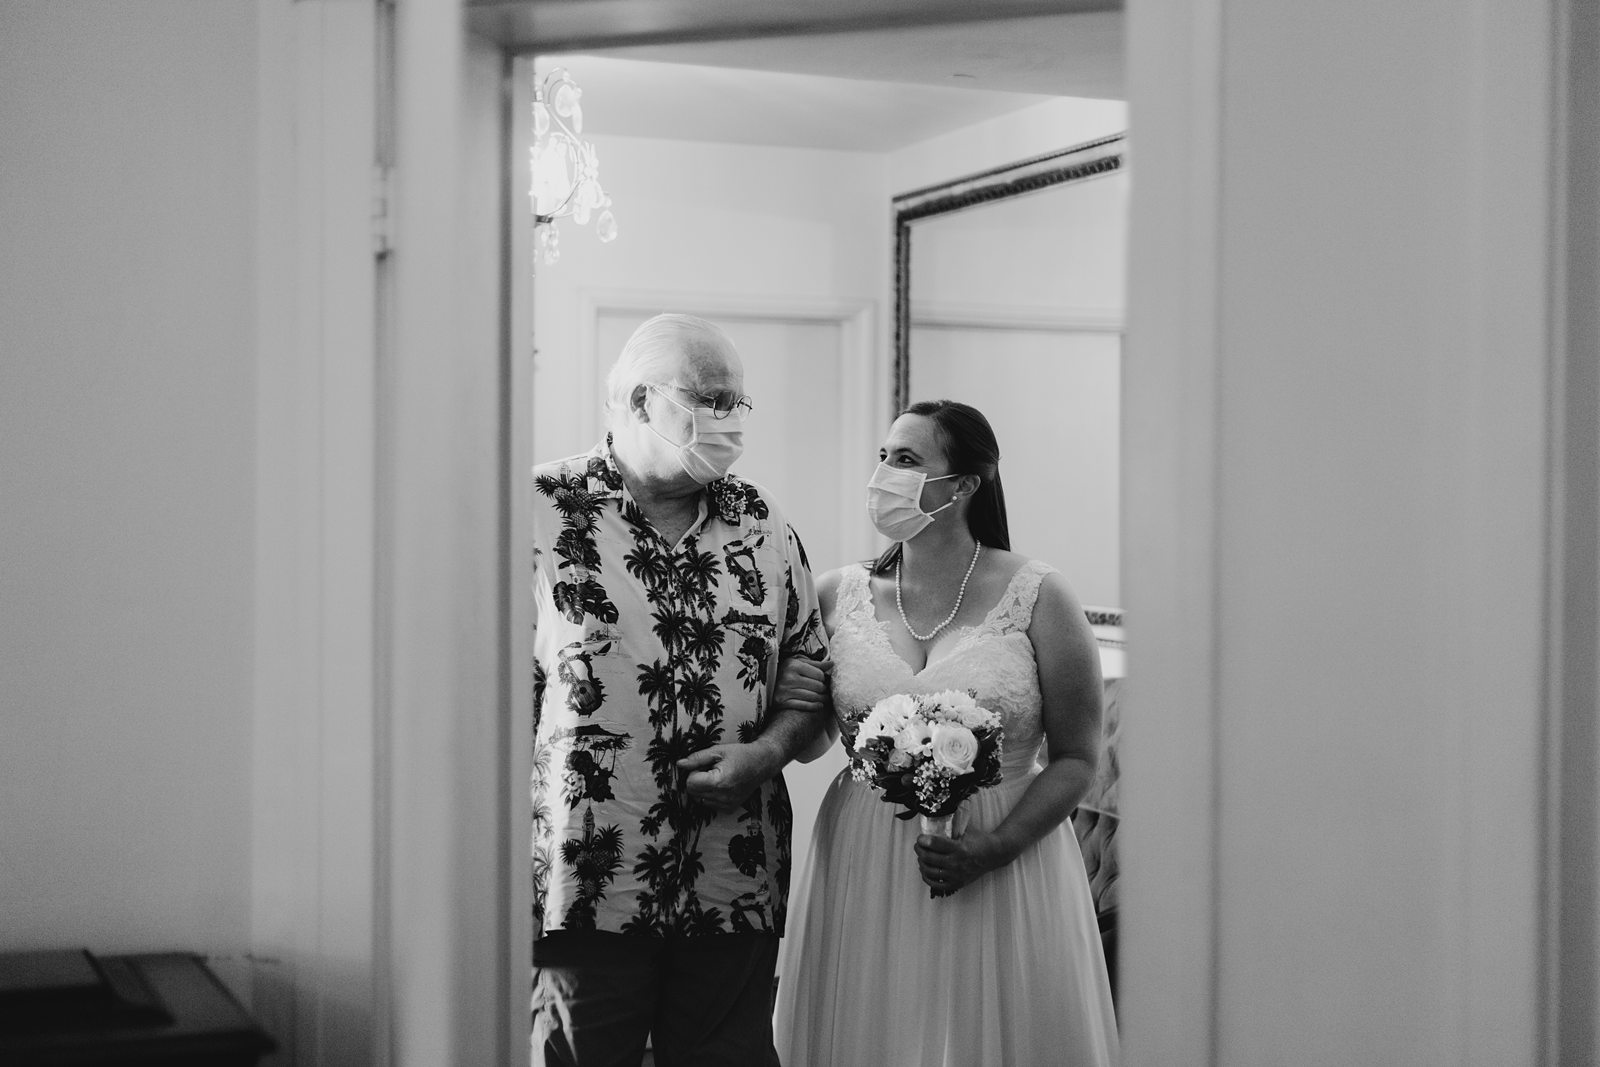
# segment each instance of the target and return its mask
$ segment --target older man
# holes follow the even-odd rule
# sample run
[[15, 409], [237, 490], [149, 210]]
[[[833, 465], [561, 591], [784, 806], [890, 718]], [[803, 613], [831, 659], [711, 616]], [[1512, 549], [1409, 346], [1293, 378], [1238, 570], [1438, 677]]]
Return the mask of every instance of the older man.
[[777, 1064], [771, 1033], [771, 993], [789, 881], [791, 809], [780, 769], [818, 735], [826, 708], [825, 637], [805, 556], [797, 538], [762, 489], [727, 473], [742, 449], [743, 422], [751, 409], [738, 354], [719, 327], [688, 315], [662, 315], [648, 321], [627, 342], [608, 378], [608, 434], [591, 452], [535, 468], [535, 747], [533, 772], [535, 908], [533, 1047], [535, 1064], [636, 1065], [651, 1034], [658, 1065]]

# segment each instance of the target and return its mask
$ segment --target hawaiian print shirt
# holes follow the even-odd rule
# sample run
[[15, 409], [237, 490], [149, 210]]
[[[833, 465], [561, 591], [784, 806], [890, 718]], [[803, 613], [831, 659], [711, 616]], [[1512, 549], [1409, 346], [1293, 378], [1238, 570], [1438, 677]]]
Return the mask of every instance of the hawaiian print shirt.
[[783, 932], [790, 870], [791, 806], [781, 774], [760, 787], [738, 813], [721, 815], [686, 794], [675, 761], [712, 744], [753, 741], [762, 731], [780, 659], [825, 656], [826, 641], [809, 568], [798, 538], [758, 487], [729, 474], [708, 486], [696, 522], [677, 545], [668, 545], [633, 501], [612, 458], [609, 438], [592, 452], [535, 468], [535, 718], [532, 784], [535, 935], [555, 929], [608, 931], [648, 935]]

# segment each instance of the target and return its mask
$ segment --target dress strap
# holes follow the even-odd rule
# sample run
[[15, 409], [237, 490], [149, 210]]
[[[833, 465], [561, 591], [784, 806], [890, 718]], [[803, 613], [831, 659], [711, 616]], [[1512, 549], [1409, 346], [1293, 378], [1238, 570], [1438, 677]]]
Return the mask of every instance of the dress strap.
[[865, 565], [855, 564], [844, 569], [838, 593], [837, 613], [840, 620], [858, 617], [865, 611], [869, 615], [873, 614], [868, 573]]
[[991, 611], [987, 621], [1003, 632], [1012, 631], [1025, 631], [1029, 628], [1040, 585], [1045, 576], [1056, 572], [1055, 568], [1037, 559], [1030, 559], [1019, 567], [1010, 580], [996, 605]]

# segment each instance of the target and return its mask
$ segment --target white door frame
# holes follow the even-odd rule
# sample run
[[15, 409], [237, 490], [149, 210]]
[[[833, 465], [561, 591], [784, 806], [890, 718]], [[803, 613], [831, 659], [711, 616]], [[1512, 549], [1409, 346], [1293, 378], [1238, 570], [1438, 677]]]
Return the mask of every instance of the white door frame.
[[1554, 11], [1552, 112], [1551, 351], [1549, 592], [1550, 620], [1545, 748], [1544, 819], [1540, 879], [1541, 1007], [1539, 1063], [1544, 1067], [1575, 1067], [1600, 1061], [1600, 801], [1600, 681], [1594, 669], [1600, 658], [1600, 383], [1600, 128], [1600, 13], [1593, 4], [1560, 0]]
[[375, 265], [372, 244], [378, 6], [371, 0], [306, 3], [259, 0], [261, 121], [260, 125], [256, 646], [252, 800], [252, 1007], [281, 1046], [273, 1064], [370, 1063], [384, 999], [375, 968], [376, 919], [383, 895], [375, 875], [378, 784], [375, 683]]

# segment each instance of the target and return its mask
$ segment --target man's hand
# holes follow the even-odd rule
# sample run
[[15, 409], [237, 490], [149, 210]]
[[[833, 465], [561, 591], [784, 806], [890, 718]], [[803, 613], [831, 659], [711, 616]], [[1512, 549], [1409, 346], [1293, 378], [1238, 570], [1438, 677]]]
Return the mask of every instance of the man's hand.
[[[684, 786], [687, 793], [724, 815], [738, 811], [757, 788], [780, 771], [797, 747], [815, 733], [817, 720], [803, 717], [829, 711], [828, 674], [833, 664], [826, 660], [816, 661], [796, 656], [781, 661], [770, 704], [771, 712], [786, 723], [782, 729], [769, 728], [769, 733], [749, 743], [712, 745], [676, 762], [679, 770], [685, 774]], [[777, 741], [795, 734], [795, 724], [803, 724], [804, 738]], [[783, 712], [801, 713], [802, 718], [794, 719]]]
[[812, 660], [796, 655], [783, 660], [780, 664], [771, 702], [774, 708], [787, 708], [806, 713], [826, 712], [829, 706], [829, 674], [833, 664], [828, 660]]
[[687, 792], [723, 815], [738, 811], [752, 792], [781, 769], [783, 759], [772, 743], [759, 739], [750, 743], [712, 745], [676, 762], [679, 770], [686, 773], [684, 785]]

